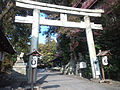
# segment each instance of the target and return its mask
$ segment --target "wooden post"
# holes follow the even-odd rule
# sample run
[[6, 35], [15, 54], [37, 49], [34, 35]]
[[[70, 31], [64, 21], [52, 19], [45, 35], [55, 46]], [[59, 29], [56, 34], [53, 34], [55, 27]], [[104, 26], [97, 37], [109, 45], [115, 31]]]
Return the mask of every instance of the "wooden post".
[[105, 80], [104, 68], [103, 64], [101, 67], [102, 71], [102, 79]]
[[102, 57], [100, 57], [101, 67], [102, 75], [102, 79], [105, 80], [104, 68], [102, 61]]
[[[33, 12], [33, 18], [32, 29], [32, 33], [31, 38], [32, 36], [31, 42], [31, 46], [30, 53], [33, 52], [33, 51], [38, 49], [38, 45], [39, 31], [39, 22], [40, 18], [39, 20], [40, 16], [40, 10], [36, 9], [34, 9]], [[30, 65], [32, 58], [32, 56], [30, 56], [29, 65], [29, 71], [28, 75], [29, 73], [28, 78], [28, 83], [31, 83], [32, 73], [32, 69]], [[34, 77], [33, 82], [34, 84], [36, 81], [36, 69], [34, 69], [33, 77], [34, 75], [33, 79]]]
[[85, 16], [84, 19], [86, 26], [86, 34], [88, 46], [90, 58], [91, 65], [93, 78], [99, 78], [99, 73], [97, 76], [96, 71], [96, 67], [98, 70], [97, 74], [99, 72], [100, 73], [99, 69], [99, 65], [97, 65], [99, 64], [95, 65], [95, 61], [97, 60], [95, 47], [93, 37], [93, 35], [90, 22], [90, 18], [87, 16]]
[[33, 83], [34, 75], [34, 68], [32, 68], [32, 75], [31, 86], [31, 90], [34, 90], [34, 81]]

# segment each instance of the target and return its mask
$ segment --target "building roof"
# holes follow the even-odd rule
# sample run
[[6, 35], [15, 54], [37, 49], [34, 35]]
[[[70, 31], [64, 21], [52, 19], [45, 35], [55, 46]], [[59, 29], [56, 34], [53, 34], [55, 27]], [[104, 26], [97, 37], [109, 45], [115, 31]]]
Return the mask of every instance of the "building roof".
[[0, 28], [0, 51], [6, 52], [10, 54], [14, 54], [15, 52], [15, 51], [12, 45], [8, 39], [4, 34]]
[[77, 1], [73, 4], [74, 5], [72, 6], [77, 8], [81, 3], [81, 7], [79, 8], [83, 8], [88, 9], [92, 7], [98, 0], [75, 0]]
[[87, 1], [83, 3], [81, 8], [84, 8], [88, 9], [92, 7], [98, 0], [87, 0]]
[[[103, 0], [102, 4], [101, 1], [102, 0], [76, 0], [76, 1], [73, 5], [73, 7], [80, 8], [90, 9], [91, 8], [100, 9], [98, 8], [103, 9], [104, 9], [105, 13], [106, 14], [107, 14], [111, 13], [113, 9], [109, 9], [109, 8], [117, 3], [118, 3], [119, 0]], [[94, 8], [94, 6], [95, 6], [95, 7]]]
[[41, 53], [39, 51], [35, 50], [32, 52], [27, 54], [29, 57], [30, 55], [37, 56], [41, 56]]
[[112, 55], [110, 52], [110, 50], [105, 50], [107, 51], [101, 51], [96, 55], [99, 56], [105, 56]]

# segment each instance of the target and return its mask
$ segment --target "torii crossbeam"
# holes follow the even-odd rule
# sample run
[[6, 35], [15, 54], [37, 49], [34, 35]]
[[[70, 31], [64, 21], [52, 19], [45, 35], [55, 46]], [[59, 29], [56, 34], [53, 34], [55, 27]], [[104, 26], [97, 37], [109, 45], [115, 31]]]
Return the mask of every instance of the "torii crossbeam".
[[[96, 52], [94, 44], [92, 29], [98, 29], [102, 30], [103, 29], [101, 24], [94, 24], [94, 22], [90, 22], [90, 17], [101, 17], [101, 13], [103, 13], [105, 12], [101, 9], [97, 9], [93, 10], [89, 9], [81, 9], [70, 7], [55, 5], [43, 3], [35, 1], [27, 0], [16, 0], [16, 6], [19, 7], [31, 9], [33, 9], [33, 16], [25, 16], [27, 17], [20, 16], [16, 16], [15, 18], [15, 22], [22, 23], [28, 23], [32, 24], [32, 33], [31, 48], [30, 52], [31, 52], [35, 49], [36, 51], [38, 47], [38, 39], [39, 29], [39, 25], [44, 25], [57, 26], [70, 27], [75, 28], [79, 28], [86, 29], [86, 34], [88, 46], [89, 51], [90, 59], [92, 70], [93, 79], [94, 78], [99, 78], [100, 73], [98, 61], [96, 56]], [[40, 17], [40, 11], [44, 11], [55, 12], [60, 14], [60, 20], [54, 20], [46, 19], [42, 17]], [[67, 15], [70, 14], [80, 16], [84, 16], [84, 21], [79, 22], [75, 22], [69, 21], [67, 19]], [[28, 78], [30, 83], [31, 81], [31, 74], [29, 71], [29, 75]], [[34, 81], [35, 83], [35, 78]], [[29, 68], [31, 68], [30, 66]], [[30, 59], [31, 61], [31, 58]], [[98, 63], [95, 63], [96, 62]]]

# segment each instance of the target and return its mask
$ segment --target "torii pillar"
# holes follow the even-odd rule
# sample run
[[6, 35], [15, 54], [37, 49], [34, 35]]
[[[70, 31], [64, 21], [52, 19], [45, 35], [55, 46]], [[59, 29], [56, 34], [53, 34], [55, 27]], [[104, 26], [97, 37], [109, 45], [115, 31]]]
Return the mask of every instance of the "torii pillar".
[[86, 25], [86, 34], [88, 47], [90, 59], [91, 66], [93, 78], [100, 78], [100, 69], [98, 60], [96, 56], [96, 52], [94, 42], [93, 35], [90, 23], [90, 19], [89, 16], [84, 16], [84, 20]]
[[[40, 10], [36, 9], [34, 9], [33, 12], [33, 18], [32, 29], [32, 33], [31, 37], [32, 37], [31, 41], [31, 45], [30, 52], [31, 54], [34, 50], [38, 50], [38, 46], [39, 36], [39, 22], [40, 18], [39, 20], [40, 16]], [[32, 69], [30, 63], [32, 59], [32, 56], [30, 56], [29, 61], [29, 68], [28, 72], [29, 70], [28, 75], [28, 83], [31, 83], [32, 73]], [[36, 69], [34, 69], [34, 75], [33, 79], [34, 77], [33, 82], [35, 83], [37, 78], [36, 77], [36, 72], [37, 74]]]

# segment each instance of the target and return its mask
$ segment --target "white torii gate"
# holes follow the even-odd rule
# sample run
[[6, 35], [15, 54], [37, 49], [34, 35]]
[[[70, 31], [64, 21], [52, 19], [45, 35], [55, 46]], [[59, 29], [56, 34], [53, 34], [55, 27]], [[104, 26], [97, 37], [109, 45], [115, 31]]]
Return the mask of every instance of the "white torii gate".
[[[99, 68], [99, 64], [96, 56], [96, 52], [94, 44], [92, 29], [98, 29], [102, 30], [102, 25], [100, 24], [94, 24], [94, 22], [90, 22], [90, 17], [101, 17], [101, 13], [104, 13], [104, 11], [100, 9], [99, 10], [97, 9], [93, 10], [89, 9], [81, 9], [70, 7], [55, 5], [43, 3], [35, 1], [27, 0], [16, 0], [16, 6], [26, 8], [33, 9], [33, 16], [25, 16], [27, 17], [20, 16], [16, 16], [15, 18], [15, 22], [22, 23], [28, 23], [32, 24], [32, 33], [31, 48], [30, 52], [33, 52], [34, 49], [38, 50], [38, 43], [39, 25], [44, 25], [57, 26], [70, 27], [75, 28], [79, 28], [86, 29], [86, 34], [88, 46], [90, 58], [91, 65], [93, 78], [99, 78], [100, 72]], [[47, 11], [60, 13], [60, 20], [54, 20], [46, 19], [42, 17], [40, 17], [40, 11]], [[84, 21], [79, 22], [75, 22], [69, 21], [67, 20], [67, 16], [68, 14], [84, 16]], [[32, 75], [31, 72], [31, 67], [29, 65], [28, 81], [30, 84]], [[36, 74], [34, 72], [34, 83], [36, 82]], [[33, 71], [35, 72], [37, 70]], [[31, 62], [31, 57], [30, 60]]]

